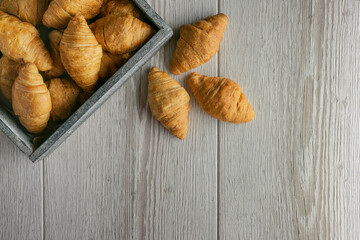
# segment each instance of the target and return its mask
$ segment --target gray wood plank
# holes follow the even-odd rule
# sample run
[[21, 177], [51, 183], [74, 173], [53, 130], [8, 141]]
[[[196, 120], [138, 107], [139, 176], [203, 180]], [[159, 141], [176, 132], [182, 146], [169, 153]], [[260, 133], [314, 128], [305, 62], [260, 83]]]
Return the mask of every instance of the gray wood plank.
[[303, 1], [244, 1], [226, 0], [221, 2], [220, 10], [229, 15], [230, 23], [220, 53], [220, 75], [231, 78], [241, 85], [256, 113], [255, 120], [251, 123], [239, 125], [220, 123], [219, 132], [220, 177], [219, 182], [220, 198], [219, 233], [220, 239], [357, 239], [360, 235], [359, 189], [360, 181], [356, 176], [360, 169], [360, 138], [360, 116], [359, 77], [358, 64], [360, 60], [359, 41], [359, 1], [329, 1], [325, 0]]
[[[217, 239], [217, 192], [217, 122], [205, 115], [192, 98], [191, 100], [189, 133], [186, 141], [181, 141], [172, 136], [152, 117], [147, 104], [147, 73], [152, 65], [170, 71], [170, 63], [176, 40], [175, 38], [163, 49], [137, 74], [91, 117], [61, 146], [45, 161], [44, 173], [45, 195], [45, 239]], [[184, 2], [154, 0], [149, 2], [162, 17], [173, 27], [177, 29], [180, 25], [194, 21], [211, 14], [217, 13], [217, 0], [193, 0]], [[217, 57], [208, 64], [197, 71], [210, 74], [217, 74]], [[186, 75], [175, 78], [183, 84]]]
[[33, 240], [42, 239], [43, 235], [43, 200], [42, 163], [34, 164], [2, 133], [0, 133], [0, 147], [1, 151], [0, 158], [0, 239], [19, 239]]

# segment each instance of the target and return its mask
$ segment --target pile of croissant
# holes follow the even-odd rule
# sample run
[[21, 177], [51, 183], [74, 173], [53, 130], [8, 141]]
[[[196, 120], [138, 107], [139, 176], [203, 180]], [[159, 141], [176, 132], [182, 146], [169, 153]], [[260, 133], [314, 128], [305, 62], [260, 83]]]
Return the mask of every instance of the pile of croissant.
[[[138, 49], [154, 35], [155, 31], [150, 25], [146, 23], [139, 9], [129, 0], [53, 0], [49, 4], [49, 0], [2, 0], [0, 7], [0, 50], [2, 54], [0, 61], [0, 89], [2, 94], [12, 105], [13, 111], [21, 123], [30, 133], [37, 134], [42, 133], [47, 126], [50, 117], [56, 122], [66, 120], [94, 91], [101, 84], [117, 71], [134, 53]], [[46, 48], [38, 29], [42, 24], [50, 30], [48, 36], [49, 44]], [[88, 25], [89, 21], [94, 23]]]
[[[242, 123], [252, 121], [255, 115], [252, 108], [239, 85], [230, 79], [217, 77], [209, 77], [195, 72], [189, 75], [188, 82], [192, 92], [201, 107], [206, 113], [219, 120], [234, 123]], [[179, 75], [197, 67], [207, 62], [218, 52], [228, 20], [226, 14], [218, 14], [191, 24], [183, 25], [180, 29], [180, 38], [177, 43], [173, 57], [171, 67], [171, 72], [175, 75]], [[179, 83], [165, 72], [161, 71], [157, 68], [153, 66], [148, 75], [148, 101], [152, 113], [157, 120], [174, 135], [180, 139], [184, 140], [187, 134], [189, 118], [188, 116], [190, 96], [185, 89], [181, 87]]]

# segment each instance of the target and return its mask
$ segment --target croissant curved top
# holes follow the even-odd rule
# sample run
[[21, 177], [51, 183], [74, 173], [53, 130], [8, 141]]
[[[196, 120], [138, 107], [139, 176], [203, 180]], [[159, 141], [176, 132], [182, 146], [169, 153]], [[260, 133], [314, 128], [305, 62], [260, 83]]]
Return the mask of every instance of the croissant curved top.
[[178, 89], [182, 88], [180, 84], [175, 80], [171, 78], [168, 74], [162, 71], [158, 68], [157, 67], [153, 67], [150, 71], [148, 77], [149, 84], [148, 86], [149, 94], [151, 95], [155, 95], [164, 91], [169, 91], [169, 89]]
[[18, 77], [16, 81], [18, 82], [16, 83], [26, 86], [35, 86], [42, 85], [44, 84], [42, 76], [40, 75], [38, 70], [35, 64], [29, 63], [20, 68]]
[[83, 15], [77, 15], [69, 22], [68, 26], [64, 32], [63, 35], [61, 42], [62, 45], [81, 47], [85, 47], [98, 46], [99, 44], [96, 39], [88, 25]]

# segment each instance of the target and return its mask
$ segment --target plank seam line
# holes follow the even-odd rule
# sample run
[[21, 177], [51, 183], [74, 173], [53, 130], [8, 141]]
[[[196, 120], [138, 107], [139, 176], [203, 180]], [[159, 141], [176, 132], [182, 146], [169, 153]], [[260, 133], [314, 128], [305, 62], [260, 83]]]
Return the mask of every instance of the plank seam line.
[[[216, 219], [217, 223], [217, 234], [216, 232], [217, 240], [221, 239], [220, 238], [220, 193], [220, 136], [219, 134], [220, 122], [221, 121], [217, 120], [217, 188], [216, 186], [217, 190], [217, 215]], [[220, 51], [218, 51], [217, 62], [217, 74], [219, 78], [220, 76]], [[218, 4], [217, 8], [218, 13], [220, 13], [220, 0], [218, 0]]]

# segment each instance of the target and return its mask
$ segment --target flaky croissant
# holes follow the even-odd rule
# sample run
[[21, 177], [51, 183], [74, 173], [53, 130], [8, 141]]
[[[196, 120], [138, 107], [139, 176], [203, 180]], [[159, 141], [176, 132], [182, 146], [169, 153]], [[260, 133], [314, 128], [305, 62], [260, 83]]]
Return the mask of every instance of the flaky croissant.
[[221, 13], [207, 18], [206, 18], [191, 25], [187, 24], [183, 25], [180, 29], [180, 39], [179, 39], [172, 59], [171, 70], [174, 75], [178, 75], [197, 67], [207, 62], [218, 52], [228, 20], [227, 16]]
[[195, 97], [204, 111], [216, 119], [227, 122], [236, 123], [242, 123], [252, 121], [255, 115], [255, 114], [250, 104], [243, 93], [239, 85], [227, 78], [209, 77], [196, 73], [192, 73], [190, 76], [188, 81], [191, 89]]
[[46, 128], [48, 121], [50, 117], [51, 105], [51, 101], [49, 92], [45, 84], [44, 84], [42, 76], [39, 73], [37, 68], [34, 64], [28, 63], [20, 69], [19, 74], [14, 83], [12, 89], [12, 102], [13, 110], [15, 114], [19, 119], [21, 124], [31, 133], [41, 133]]
[[5, 56], [1, 56], [3, 57], [0, 60], [0, 89], [4, 97], [9, 101], [11, 101], [12, 86], [14, 82], [18, 75], [20, 67], [23, 65], [12, 60]]
[[142, 46], [155, 32], [150, 25], [147, 24], [136, 18], [132, 14], [124, 15], [115, 15], [111, 14], [99, 19], [90, 26], [95, 36], [98, 41], [102, 46], [104, 50], [114, 54], [122, 54], [130, 52], [135, 50]]
[[62, 62], [65, 68], [74, 81], [85, 91], [92, 91], [96, 84], [98, 79], [98, 74], [100, 69], [102, 54], [102, 49], [90, 29], [84, 17], [79, 15], [78, 15], [70, 21], [66, 30], [64, 31], [62, 39], [60, 43], [60, 54]]
[[50, 93], [52, 105], [51, 116], [54, 121], [64, 121], [74, 113], [78, 107], [79, 95], [81, 93], [81, 89], [71, 80], [65, 79], [55, 78], [48, 81], [48, 89]]
[[106, 80], [110, 77], [124, 64], [125, 64], [128, 59], [130, 59], [133, 54], [134, 53], [128, 53], [117, 55], [109, 53], [108, 53], [104, 51], [102, 56], [101, 65], [99, 73], [99, 80], [104, 81]]
[[175, 136], [182, 140], [186, 137], [188, 128], [188, 124], [189, 118], [188, 119], [189, 105], [190, 97], [184, 88], [182, 88], [178, 82], [170, 77], [167, 73], [160, 71], [158, 68], [154, 67], [150, 70], [148, 77], [149, 82], [148, 89], [148, 100], [151, 111], [154, 117], [161, 122], [161, 124], [171, 132]]
[[54, 30], [50, 32], [48, 36], [50, 45], [50, 54], [52, 58], [54, 67], [48, 71], [45, 72], [46, 77], [51, 79], [52, 78], [61, 76], [65, 71], [65, 69], [62, 63], [60, 55], [60, 49], [59, 51], [60, 44], [62, 37], [62, 32], [61, 32], [57, 30]]
[[141, 20], [145, 19], [144, 18], [141, 12], [134, 4], [134, 3], [128, 0], [110, 0], [103, 4], [102, 8], [101, 9], [101, 17], [105, 17], [105, 16], [110, 14], [123, 15], [131, 14], [135, 17]]
[[17, 18], [0, 11], [0, 51], [13, 60], [18, 61], [16, 62], [34, 63], [40, 71], [45, 71], [51, 69], [53, 66], [53, 62], [39, 35], [39, 33], [35, 27], [29, 23], [23, 22]]
[[43, 17], [43, 15], [47, 8], [50, 0], [2, 0], [1, 4], [0, 5], [0, 10], [16, 16], [22, 20], [30, 23], [34, 25], [34, 26], [38, 25], [41, 21]]
[[99, 14], [101, 7], [103, 3], [103, 0], [53, 0], [44, 14], [43, 19], [43, 24], [48, 27], [52, 27], [58, 29], [66, 28], [70, 20], [76, 15], [81, 15], [85, 17], [85, 19], [90, 19], [94, 17]]

